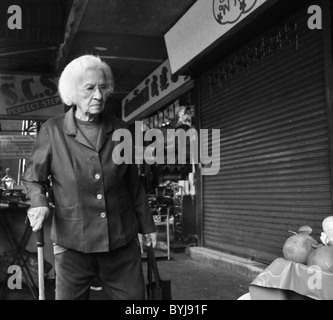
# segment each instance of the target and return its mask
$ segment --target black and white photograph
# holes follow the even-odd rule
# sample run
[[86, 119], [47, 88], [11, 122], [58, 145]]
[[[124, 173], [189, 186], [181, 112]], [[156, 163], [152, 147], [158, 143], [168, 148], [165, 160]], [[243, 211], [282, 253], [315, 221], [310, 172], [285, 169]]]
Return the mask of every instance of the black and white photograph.
[[110, 309], [113, 316], [153, 318], [210, 318], [222, 309], [221, 301], [333, 300], [333, 1], [327, 0], [1, 0], [0, 7], [0, 300], [22, 301], [83, 300], [115, 300]]

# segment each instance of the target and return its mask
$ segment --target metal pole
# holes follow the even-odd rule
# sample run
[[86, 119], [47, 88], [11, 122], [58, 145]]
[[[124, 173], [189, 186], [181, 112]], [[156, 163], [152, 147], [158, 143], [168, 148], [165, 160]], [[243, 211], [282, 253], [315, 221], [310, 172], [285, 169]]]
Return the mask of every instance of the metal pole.
[[43, 228], [37, 232], [37, 240], [38, 268], [38, 274], [39, 300], [45, 300], [45, 296], [44, 279], [44, 235]]

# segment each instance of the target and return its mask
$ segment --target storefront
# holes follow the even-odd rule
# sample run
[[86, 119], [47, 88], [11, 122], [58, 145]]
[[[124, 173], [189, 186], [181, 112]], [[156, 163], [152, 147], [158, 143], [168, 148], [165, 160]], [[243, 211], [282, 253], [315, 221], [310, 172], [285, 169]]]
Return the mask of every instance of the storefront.
[[[8, 171], [13, 183], [8, 185], [3, 181], [0, 187], [0, 208], [1, 212], [0, 223], [0, 281], [4, 281], [8, 266], [17, 260], [20, 253], [29, 263], [30, 273], [22, 267], [24, 281], [33, 289], [37, 274], [31, 271], [36, 271], [36, 237], [26, 221], [27, 211], [30, 205], [30, 201], [27, 197], [21, 181], [25, 168], [26, 162], [30, 157], [35, 143], [37, 134], [42, 123], [49, 118], [64, 113], [64, 107], [57, 92], [57, 79], [51, 76], [28, 74], [0, 74], [0, 179], [4, 178]], [[54, 271], [52, 267], [54, 259], [52, 242], [46, 236], [45, 251], [45, 258], [48, 263], [47, 273], [50, 278], [54, 278]], [[46, 235], [50, 234], [51, 220], [47, 220], [44, 230]], [[4, 291], [0, 287], [1, 299]], [[34, 281], [27, 281], [32, 277]]]
[[196, 233], [195, 226], [195, 175], [198, 162], [191, 161], [191, 152], [189, 140], [185, 140], [184, 149], [180, 148], [180, 141], [170, 138], [168, 133], [180, 131], [185, 133], [192, 128], [196, 128], [194, 82], [187, 76], [171, 76], [169, 61], [167, 60], [141, 83], [137, 88], [123, 99], [122, 106], [122, 119], [127, 122], [135, 138], [135, 147], [136, 163], [154, 213], [163, 211], [166, 207], [170, 207], [170, 217], [173, 221], [172, 228], [174, 239], [181, 241], [192, 241]]
[[[286, 1], [244, 1], [248, 6], [247, 17], [239, 23], [234, 21], [234, 29], [230, 28], [210, 47], [180, 63], [171, 60], [172, 71], [178, 74], [196, 75], [199, 91], [199, 119], [201, 128], [220, 129], [220, 170], [217, 175], [201, 175], [201, 212], [200, 244], [207, 248], [251, 258], [268, 264], [281, 255], [284, 242], [290, 234], [288, 230], [297, 231], [301, 225], [312, 226], [314, 235], [319, 238], [323, 219], [332, 213], [332, 163], [331, 159], [332, 141], [330, 126], [331, 122], [331, 103], [329, 99], [332, 88], [330, 78], [332, 56], [330, 30], [311, 30], [308, 25], [308, 6], [316, 4], [325, 11], [323, 23], [328, 23], [329, 1], [305, 2], [301, 5], [288, 5]], [[166, 37], [167, 43], [174, 43], [174, 32], [190, 23], [200, 12], [199, 8], [203, 2], [198, 1]], [[221, 5], [220, 20], [215, 22], [222, 25], [222, 18], [227, 19], [232, 8]], [[251, 13], [250, 4], [259, 7]], [[210, 148], [215, 147], [210, 140]], [[178, 57], [176, 52], [170, 56]]]

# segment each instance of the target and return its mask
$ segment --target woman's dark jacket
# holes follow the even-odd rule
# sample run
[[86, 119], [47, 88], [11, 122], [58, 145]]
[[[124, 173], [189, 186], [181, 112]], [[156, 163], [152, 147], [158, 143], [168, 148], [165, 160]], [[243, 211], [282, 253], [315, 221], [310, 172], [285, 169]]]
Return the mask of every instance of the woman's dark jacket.
[[48, 206], [49, 202], [45, 195], [48, 178], [51, 174], [55, 206], [51, 230], [51, 240], [58, 245], [86, 253], [105, 252], [123, 246], [136, 237], [138, 233], [146, 234], [155, 232], [155, 225], [147, 201], [145, 192], [137, 173], [136, 165], [124, 164], [116, 165], [112, 157], [114, 147], [120, 143], [111, 137], [118, 128], [126, 128], [125, 124], [119, 119], [102, 115], [101, 120], [101, 127], [96, 150], [92, 148], [77, 126], [75, 121], [73, 107], [66, 114], [48, 120], [42, 125], [31, 157], [22, 180], [31, 201], [31, 207]]

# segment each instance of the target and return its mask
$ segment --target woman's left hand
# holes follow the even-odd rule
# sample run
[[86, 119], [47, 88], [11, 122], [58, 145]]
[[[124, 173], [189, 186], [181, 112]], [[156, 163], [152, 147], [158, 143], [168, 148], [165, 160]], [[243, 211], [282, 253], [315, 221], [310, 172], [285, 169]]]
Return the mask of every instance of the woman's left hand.
[[152, 232], [154, 233], [146, 234], [142, 235], [142, 237], [139, 236], [139, 239], [144, 245], [149, 246], [152, 244], [153, 248], [156, 246], [157, 240], [157, 234], [156, 232]]

